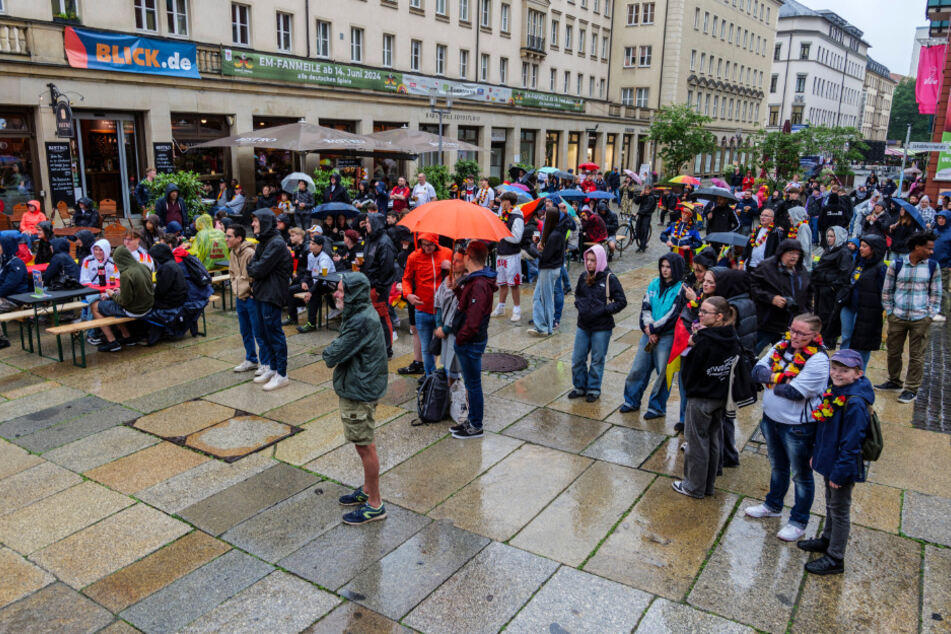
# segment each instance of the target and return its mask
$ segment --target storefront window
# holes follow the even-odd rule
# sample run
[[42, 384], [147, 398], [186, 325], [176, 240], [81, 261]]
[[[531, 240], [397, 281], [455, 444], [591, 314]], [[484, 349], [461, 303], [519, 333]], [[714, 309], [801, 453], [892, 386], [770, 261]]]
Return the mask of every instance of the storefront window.
[[579, 163], [580, 139], [580, 133], [576, 132], [570, 132], [569, 136], [567, 154], [567, 162], [563, 169], [569, 169], [576, 170]]
[[533, 130], [521, 130], [520, 135], [520, 163], [535, 166], [535, 149], [536, 145], [537, 131]]
[[616, 167], [616, 152], [617, 134], [608, 134], [607, 137], [606, 152], [603, 167], [605, 172]]
[[[395, 186], [398, 176], [406, 174], [406, 160], [400, 159], [374, 157], [372, 176], [373, 180], [383, 179], [386, 185], [388, 190]], [[374, 122], [373, 131], [375, 133], [390, 130], [403, 128], [408, 126], [407, 122]]]
[[[458, 140], [475, 145], [479, 145], [479, 132], [480, 128], [477, 126], [458, 126]], [[477, 153], [475, 152], [470, 152], [460, 151], [458, 154], [458, 160], [478, 160]]]
[[14, 205], [36, 198], [35, 189], [36, 179], [34, 157], [34, 144], [30, 121], [27, 115], [0, 110], [0, 211], [11, 215]]
[[230, 130], [224, 115], [205, 115], [173, 113], [171, 117], [174, 146], [174, 166], [177, 171], [195, 171], [203, 181], [216, 181], [221, 178], [230, 179], [230, 148], [211, 148], [189, 149], [200, 143], [230, 135]]
[[546, 133], [545, 159], [545, 163], [547, 166], [558, 167], [560, 133], [556, 131], [550, 131]]
[[[260, 192], [265, 184], [279, 188], [283, 177], [297, 170], [299, 163], [295, 151], [255, 147], [254, 151], [255, 159], [255, 195]], [[257, 130], [294, 123], [301, 119], [297, 117], [255, 117], [253, 119], [253, 129]], [[245, 188], [245, 195], [250, 194]]]
[[[417, 162], [418, 168], [439, 164], [444, 164], [438, 152], [426, 152], [418, 155]], [[430, 133], [435, 135], [439, 134], [439, 124], [419, 124], [419, 131]], [[443, 125], [443, 133], [447, 133], [447, 126]], [[408, 174], [408, 178], [412, 176]]]

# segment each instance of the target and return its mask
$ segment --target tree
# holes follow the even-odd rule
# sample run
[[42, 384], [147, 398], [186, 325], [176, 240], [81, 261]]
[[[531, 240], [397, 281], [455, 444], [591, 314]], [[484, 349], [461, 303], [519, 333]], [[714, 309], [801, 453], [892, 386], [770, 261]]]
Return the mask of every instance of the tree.
[[453, 175], [451, 177], [457, 186], [461, 187], [465, 178], [470, 177], [474, 180], [478, 179], [480, 172], [480, 167], [478, 161], [473, 160], [461, 159], [456, 162]]
[[918, 113], [918, 107], [915, 97], [915, 78], [906, 77], [896, 86], [893, 95], [887, 138], [893, 140], [899, 140], [903, 142], [906, 136], [908, 124], [912, 124], [911, 141], [931, 141], [931, 115], [922, 115]]
[[755, 152], [761, 157], [761, 167], [766, 173], [767, 183], [771, 191], [785, 185], [800, 169], [799, 157], [802, 153], [803, 143], [806, 137], [800, 132], [795, 133], [771, 132], [761, 131], [752, 137], [752, 142], [755, 148]]
[[835, 167], [835, 174], [840, 177], [850, 174], [849, 163], [863, 160], [863, 151], [869, 148], [861, 139], [861, 134], [857, 128], [845, 126], [811, 126], [797, 133], [802, 135], [801, 145], [803, 154], [810, 155], [820, 155], [824, 158], [833, 160]]
[[681, 104], [661, 108], [655, 116], [649, 129], [648, 139], [661, 146], [659, 152], [664, 163], [666, 171], [679, 172], [684, 164], [693, 161], [697, 155], [711, 153], [717, 149], [716, 136], [704, 128], [704, 124], [711, 122], [711, 118], [698, 113], [688, 105]]

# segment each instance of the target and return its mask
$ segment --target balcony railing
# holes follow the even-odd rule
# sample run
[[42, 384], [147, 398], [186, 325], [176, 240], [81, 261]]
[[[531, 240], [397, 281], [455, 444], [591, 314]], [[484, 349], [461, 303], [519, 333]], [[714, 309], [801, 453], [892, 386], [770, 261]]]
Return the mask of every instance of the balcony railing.
[[205, 74], [221, 74], [221, 60], [220, 49], [216, 48], [205, 47], [199, 46], [197, 50], [197, 57], [199, 72]]
[[0, 23], [0, 53], [7, 54], [28, 56], [30, 54], [28, 46], [27, 37], [28, 26], [21, 24], [17, 24], [4, 21]]
[[532, 35], [528, 35], [526, 39], [526, 48], [532, 51], [539, 52], [543, 53], [546, 52], [545, 45], [545, 38], [540, 36]]

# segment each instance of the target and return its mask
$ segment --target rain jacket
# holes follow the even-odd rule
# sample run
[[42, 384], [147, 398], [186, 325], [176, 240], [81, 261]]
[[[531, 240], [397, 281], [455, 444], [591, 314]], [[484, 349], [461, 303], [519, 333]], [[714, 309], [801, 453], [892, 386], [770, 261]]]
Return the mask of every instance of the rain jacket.
[[662, 261], [667, 261], [671, 268], [672, 274], [671, 282], [663, 283], [660, 275], [650, 282], [643, 298], [639, 320], [641, 330], [657, 335], [672, 333], [685, 302], [683, 278], [686, 270], [686, 263], [681, 255], [673, 253], [662, 255], [658, 262], [658, 272]]
[[456, 334], [456, 345], [463, 345], [468, 343], [485, 341], [492, 307], [494, 294], [498, 287], [495, 281], [496, 273], [487, 267], [483, 269], [467, 274], [453, 291], [458, 299], [458, 307], [451, 327]]
[[[808, 221], [797, 228], [795, 235], [790, 235], [787, 237], [799, 240], [803, 253], [803, 265], [807, 270], [811, 270], [813, 266], [813, 235]], [[793, 229], [799, 222], [807, 220], [806, 208], [800, 207], [793, 207], [789, 209], [790, 223], [790, 229], [787, 235], [793, 232]], [[820, 239], [824, 240], [825, 231], [820, 231]]]
[[727, 401], [730, 384], [730, 373], [737, 355], [740, 351], [740, 343], [734, 325], [702, 328], [693, 334], [694, 343], [689, 354], [685, 356], [682, 362], [681, 377], [686, 398], [700, 398]]
[[[87, 197], [83, 197], [78, 200], [76, 210], [72, 217], [72, 225], [77, 226], [98, 227], [100, 223], [100, 217], [93, 200]], [[86, 206], [84, 210], [82, 206]]]
[[2, 247], [2, 255], [0, 255], [0, 298], [6, 298], [12, 295], [30, 292], [30, 277], [23, 261], [17, 256], [18, 244], [16, 240], [9, 236], [3, 234], [0, 238], [0, 247]]
[[934, 250], [932, 258], [936, 260], [941, 268], [951, 268], [951, 212], [945, 211], [940, 211], [935, 215], [945, 218], [946, 222], [943, 228], [935, 222], [935, 230], [937, 234], [937, 239], [934, 244]]
[[836, 225], [831, 227], [835, 234], [835, 244], [824, 253], [816, 264], [810, 279], [813, 292], [813, 304], [816, 314], [823, 320], [822, 337], [831, 344], [841, 333], [841, 323], [839, 317], [839, 299], [845, 296], [849, 285], [852, 268], [852, 255], [846, 245], [848, 231], [843, 227]]
[[174, 221], [179, 222], [181, 226], [188, 226], [188, 213], [185, 202], [180, 192], [177, 201], [180, 207], [179, 213], [175, 213], [169, 214], [169, 196], [172, 191], [179, 191], [178, 186], [172, 182], [166, 185], [164, 196], [155, 202], [154, 213], [159, 217], [162, 227], [167, 226], [169, 222]]
[[244, 239], [236, 250], [230, 252], [229, 257], [229, 274], [231, 286], [235, 294], [238, 299], [245, 300], [251, 297], [251, 280], [248, 274], [247, 268], [255, 252], [255, 245]]
[[[39, 235], [39, 223], [49, 220], [42, 211], [43, 210], [38, 200], [30, 200], [28, 203], [28, 208], [22, 217], [18, 228], [21, 233], [26, 233], [34, 235]], [[34, 206], [37, 211], [32, 211]]]
[[153, 246], [150, 250], [150, 254], [157, 266], [156, 275], [156, 282], [154, 292], [154, 309], [159, 310], [174, 309], [181, 308], [185, 303], [188, 293], [188, 289], [183, 271], [176, 262], [170, 247], [162, 242]]
[[404, 298], [414, 293], [423, 302], [414, 309], [429, 314], [435, 314], [434, 297], [441, 280], [442, 266], [443, 261], [452, 261], [452, 253], [450, 249], [438, 245], [438, 235], [427, 233], [418, 235], [419, 240], [426, 240], [435, 244], [436, 248], [432, 255], [425, 254], [421, 248], [417, 248], [408, 256], [402, 280], [402, 293]]
[[[786, 331], [794, 315], [808, 311], [811, 305], [811, 292], [809, 276], [802, 263], [802, 258], [791, 273], [781, 263], [782, 254], [792, 250], [798, 251], [802, 257], [802, 247], [798, 240], [787, 239], [780, 243], [775, 255], [766, 259], [752, 271], [752, 296], [756, 304], [759, 318], [759, 330], [773, 334], [780, 334]], [[786, 307], [780, 308], [772, 304], [773, 297], [778, 295], [787, 299]]]
[[107, 239], [100, 239], [93, 244], [93, 248], [97, 246], [101, 248], [104, 254], [104, 259], [100, 263], [92, 253], [84, 258], [80, 266], [80, 282], [84, 284], [98, 284], [98, 277], [99, 269], [103, 268], [107, 282], [116, 271], [115, 263], [111, 258], [111, 246]]
[[831, 193], [827, 198], [820, 212], [818, 219], [818, 228], [820, 235], [824, 236], [828, 228], [832, 226], [839, 226], [846, 228], [850, 227], [852, 212], [846, 200], [840, 199], [839, 195], [835, 193]]
[[367, 221], [371, 227], [371, 232], [365, 240], [363, 272], [369, 280], [372, 289], [376, 290], [379, 297], [383, 298], [388, 296], [387, 292], [390, 286], [399, 279], [399, 271], [395, 263], [397, 250], [392, 241], [385, 231], [385, 216], [379, 213], [367, 215]]
[[585, 269], [579, 277], [576, 287], [574, 304], [578, 312], [577, 327], [588, 332], [611, 330], [615, 327], [614, 315], [627, 307], [627, 300], [620, 282], [616, 275], [612, 274], [607, 264], [607, 259], [604, 249], [601, 245], [594, 245], [585, 252], [585, 256], [590, 252], [596, 256], [596, 270], [593, 279], [588, 284], [588, 273]]
[[737, 311], [737, 320], [734, 325], [738, 337], [742, 346], [752, 352], [755, 346], [758, 323], [756, 307], [751, 297], [751, 281], [749, 273], [742, 270], [716, 267], [712, 269], [716, 283], [716, 294], [727, 300]]
[[345, 272], [340, 275], [344, 288], [344, 303], [339, 334], [321, 353], [327, 367], [333, 368], [333, 387], [338, 396], [360, 402], [376, 402], [386, 393], [388, 372], [385, 336], [380, 320], [370, 301], [370, 284], [366, 276], [356, 272]]
[[285, 296], [292, 270], [291, 256], [284, 241], [278, 233], [273, 212], [266, 208], [257, 210], [252, 214], [258, 218], [260, 232], [256, 236], [259, 241], [252, 258], [247, 267], [248, 274], [252, 279], [252, 294], [257, 301], [266, 302], [280, 307], [285, 305]]
[[883, 316], [882, 292], [887, 268], [883, 262], [886, 251], [886, 241], [880, 236], [874, 234], [861, 237], [872, 249], [872, 257], [866, 260], [861, 258], [857, 260], [850, 276], [850, 289], [846, 305], [855, 313], [855, 323], [850, 344], [851, 348], [857, 350], [879, 350], [882, 342]]
[[121, 307], [131, 316], [142, 316], [146, 314], [152, 309], [154, 302], [154, 293], [150, 269], [135, 258], [126, 247], [120, 246], [115, 249], [114, 259], [120, 273], [120, 289], [116, 302]]
[[93, 233], [87, 230], [80, 230], [74, 236], [75, 240], [79, 242], [77, 246], [76, 253], [77, 261], [81, 262], [86, 256], [90, 255], [93, 244], [96, 239]]
[[874, 403], [875, 397], [871, 382], [863, 375], [851, 384], [841, 387], [831, 386], [833, 398], [844, 395], [848, 398], [843, 406], [835, 408], [832, 418], [818, 424], [813, 448], [812, 465], [814, 470], [836, 484], [843, 485], [852, 482], [864, 482], [865, 472], [862, 456], [862, 447], [870, 420], [868, 410], [868, 406]]
[[206, 268], [211, 268], [215, 262], [229, 259], [229, 252], [226, 242], [226, 236], [222, 231], [214, 228], [211, 216], [207, 214], [202, 214], [196, 218], [195, 223], [197, 233], [191, 243], [190, 252], [198, 258]]
[[50, 287], [52, 287], [68, 277], [75, 281], [79, 281], [80, 274], [79, 267], [70, 255], [69, 241], [65, 238], [54, 238], [52, 242], [53, 254], [52, 258], [43, 274], [44, 284]]

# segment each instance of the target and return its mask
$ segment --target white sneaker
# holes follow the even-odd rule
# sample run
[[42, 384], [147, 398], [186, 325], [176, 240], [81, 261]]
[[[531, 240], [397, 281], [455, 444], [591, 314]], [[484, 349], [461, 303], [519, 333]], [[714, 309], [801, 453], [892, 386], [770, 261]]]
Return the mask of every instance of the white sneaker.
[[[327, 317], [328, 321], [334, 319], [338, 317], [342, 314], [342, 310], [334, 308], [329, 311]], [[400, 325], [398, 323], [394, 323], [394, 328], [396, 328]]]
[[246, 360], [237, 366], [233, 368], [234, 372], [239, 373], [246, 372], [258, 368], [258, 363], [252, 362]]
[[932, 319], [932, 323], [945, 323], [946, 319], [946, 317], [940, 314], [936, 314]]
[[270, 379], [263, 387], [263, 391], [272, 391], [287, 386], [289, 383], [289, 378], [274, 372], [273, 376]]
[[745, 508], [745, 515], [756, 518], [773, 517], [780, 517], [782, 512], [774, 512], [763, 504]]
[[520, 307], [513, 307], [512, 315], [510, 319], [510, 321], [515, 322], [519, 322], [521, 318], [521, 314]]
[[805, 529], [801, 528], [789, 523], [787, 523], [777, 534], [777, 536], [780, 540], [788, 542], [793, 542], [797, 541], [803, 537], [805, 533]]
[[392, 332], [392, 343], [396, 343], [398, 340], [398, 334], [396, 330], [394, 329]]
[[276, 371], [269, 368], [264, 373], [254, 378], [252, 382], [259, 384], [263, 384], [268, 382], [276, 375]]
[[256, 377], [259, 376], [263, 375], [265, 373], [269, 370], [269, 366], [265, 364], [261, 364], [263, 365], [259, 365], [257, 369], [254, 373]]
[[532, 327], [527, 329], [527, 334], [531, 336], [538, 337], [545, 337], [549, 335], [538, 330], [534, 327]]
[[491, 314], [491, 316], [495, 316], [495, 317], [504, 315], [505, 309], [505, 305], [503, 304], [498, 304], [495, 308]]

